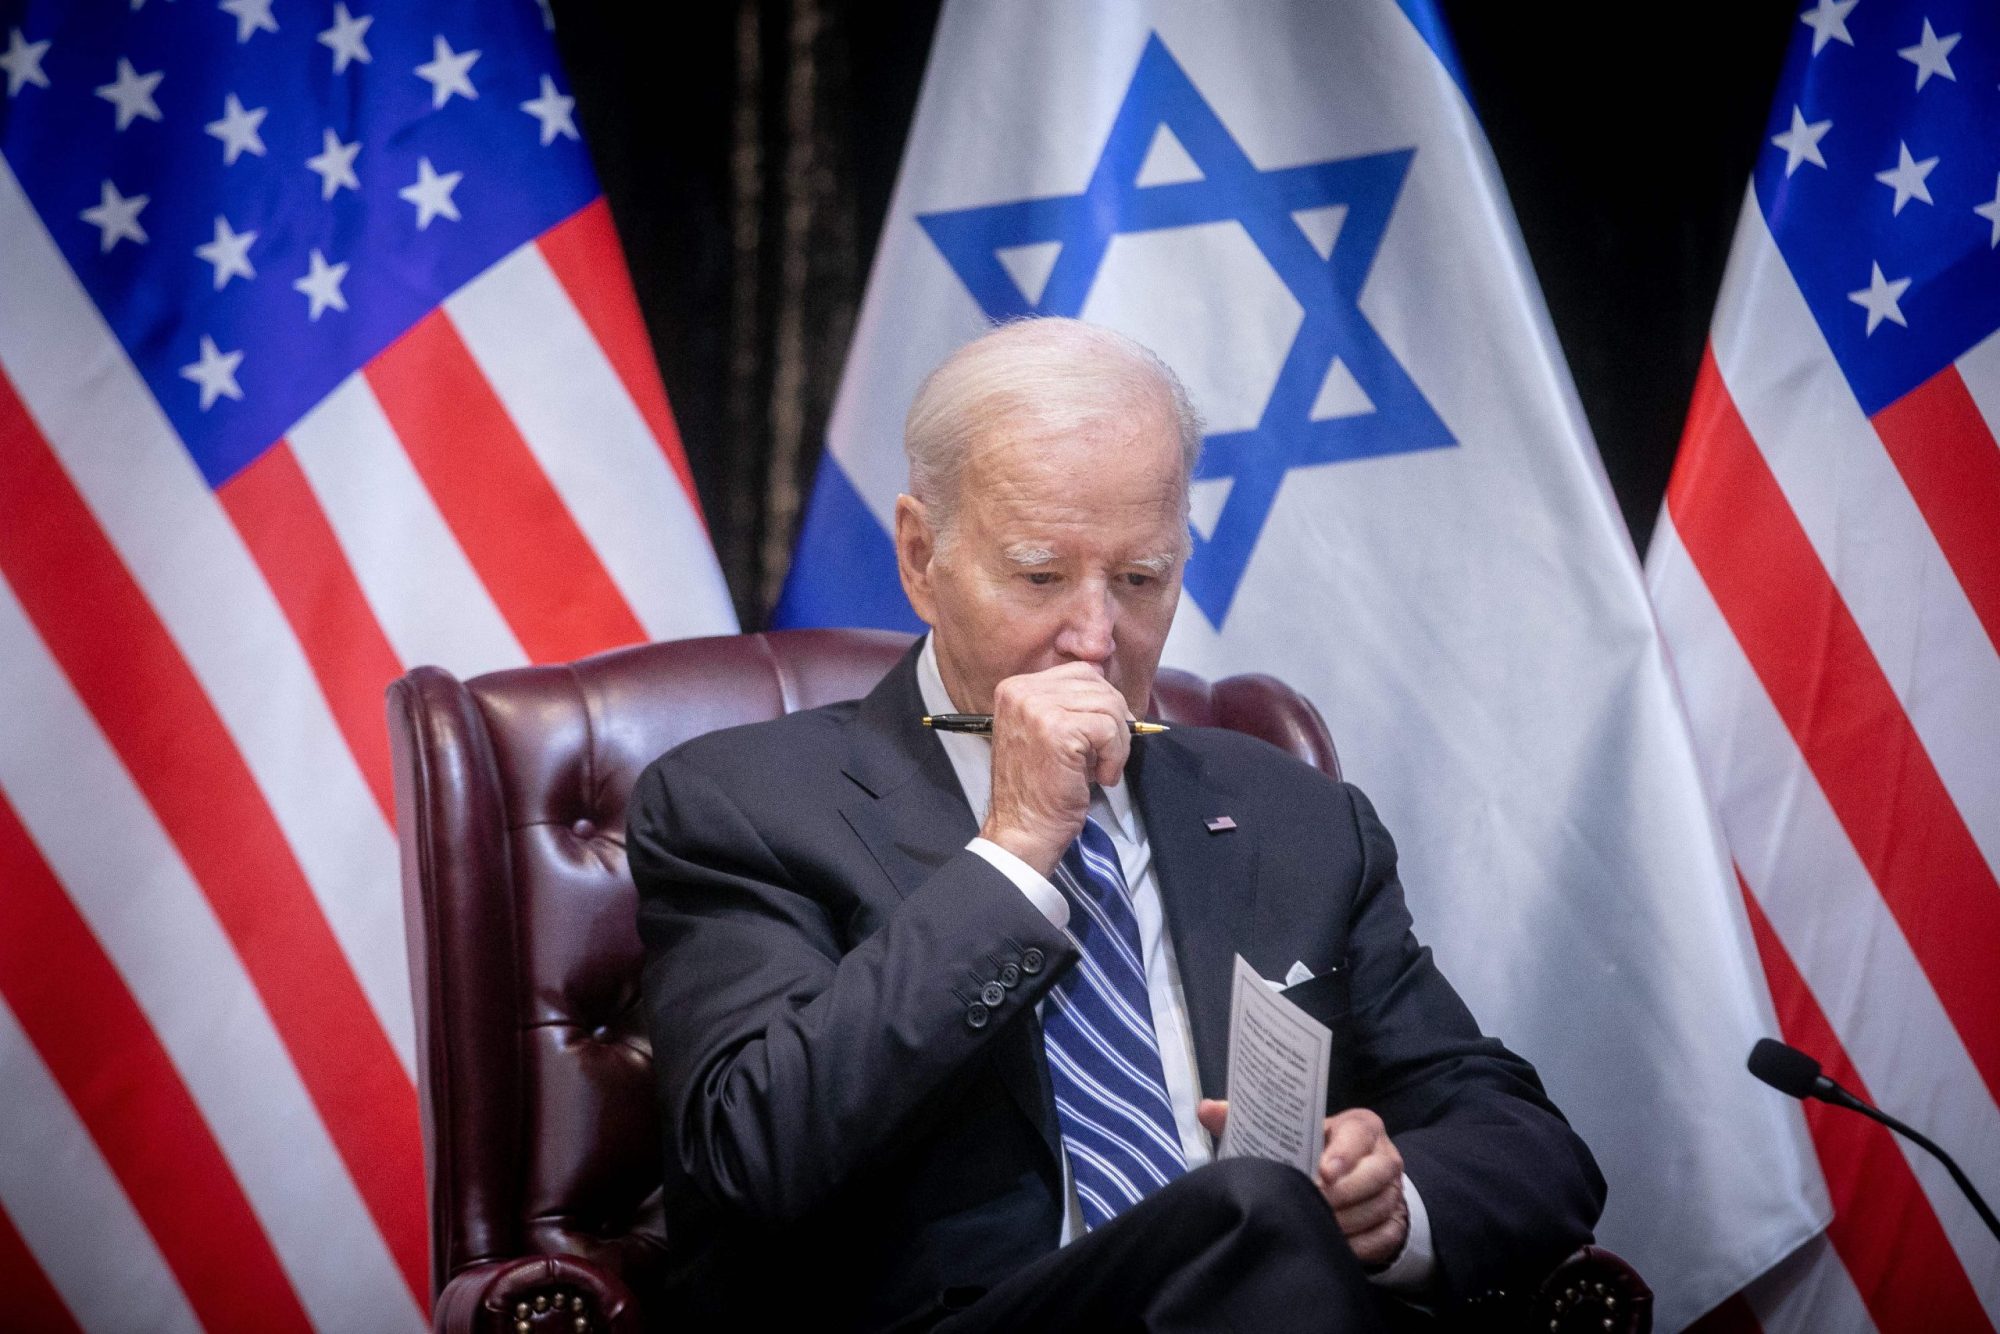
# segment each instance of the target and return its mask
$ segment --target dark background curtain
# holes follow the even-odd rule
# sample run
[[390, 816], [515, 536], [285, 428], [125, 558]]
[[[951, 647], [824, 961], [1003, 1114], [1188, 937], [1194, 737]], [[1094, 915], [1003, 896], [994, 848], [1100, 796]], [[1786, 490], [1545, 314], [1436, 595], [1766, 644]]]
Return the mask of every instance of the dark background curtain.
[[[938, 0], [730, 0], [664, 7], [555, 0], [556, 29], [593, 154], [626, 250], [723, 568], [745, 628], [763, 627], [780, 589], [922, 77]], [[1623, 515], [1641, 552], [1658, 513], [1749, 171], [1764, 142], [1767, 107], [1798, 6], [1791, 0], [1651, 6], [1443, 0], [1442, 7]]]

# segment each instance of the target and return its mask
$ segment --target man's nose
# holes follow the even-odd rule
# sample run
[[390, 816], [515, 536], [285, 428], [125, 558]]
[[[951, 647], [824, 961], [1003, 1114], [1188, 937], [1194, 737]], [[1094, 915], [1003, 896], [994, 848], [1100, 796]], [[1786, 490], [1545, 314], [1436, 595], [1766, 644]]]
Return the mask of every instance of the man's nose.
[[1065, 658], [1102, 665], [1113, 652], [1116, 606], [1108, 587], [1086, 587], [1079, 588], [1069, 607], [1056, 646]]

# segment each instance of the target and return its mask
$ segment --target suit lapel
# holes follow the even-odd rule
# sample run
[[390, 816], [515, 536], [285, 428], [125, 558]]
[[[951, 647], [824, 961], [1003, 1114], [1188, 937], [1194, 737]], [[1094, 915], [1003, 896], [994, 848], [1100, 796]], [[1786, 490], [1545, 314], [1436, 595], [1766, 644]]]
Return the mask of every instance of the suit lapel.
[[[1233, 955], [1249, 956], [1255, 902], [1256, 826], [1249, 807], [1206, 781], [1201, 760], [1178, 738], [1163, 735], [1137, 743], [1127, 772], [1145, 827], [1188, 1008], [1201, 1086], [1206, 1096], [1224, 1096]], [[1237, 828], [1211, 833], [1205, 821], [1222, 813], [1235, 817]]]
[[[857, 787], [842, 804], [842, 814], [900, 895], [906, 898], [978, 834], [978, 827], [943, 746], [918, 721], [925, 711], [914, 668], [922, 646], [921, 639], [863, 701], [848, 727], [850, 750], [844, 770]], [[1049, 1149], [1051, 1165], [1059, 1161], [1060, 1134], [1041, 1048], [1040, 1027], [1031, 1013], [995, 1036], [988, 1049], [998, 1076]]]
[[977, 834], [977, 827], [943, 747], [918, 721], [924, 711], [914, 672], [920, 640], [862, 702], [848, 726], [849, 754], [843, 769], [858, 787], [842, 804], [843, 814], [900, 895], [906, 897]]

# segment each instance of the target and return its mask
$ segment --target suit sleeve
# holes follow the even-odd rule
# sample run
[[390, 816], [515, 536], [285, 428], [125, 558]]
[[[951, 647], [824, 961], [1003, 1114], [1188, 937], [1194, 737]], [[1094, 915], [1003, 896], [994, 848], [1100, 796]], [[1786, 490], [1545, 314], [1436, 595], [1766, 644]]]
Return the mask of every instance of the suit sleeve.
[[1576, 1246], [1589, 1242], [1604, 1200], [1605, 1184], [1589, 1150], [1550, 1101], [1531, 1065], [1485, 1034], [1415, 935], [1397, 876], [1394, 845], [1365, 797], [1350, 787], [1351, 813], [1363, 852], [1363, 872], [1348, 935], [1358, 1101], [1380, 1113], [1428, 1210], [1441, 1290], [1461, 1298], [1547, 1272]]
[[[635, 790], [627, 844], [645, 953], [643, 984], [669, 1153], [698, 1190], [721, 1208], [767, 1224], [796, 1221], [861, 1174], [867, 1163], [921, 1128], [940, 1095], [1009, 1026], [1024, 1020], [1051, 982], [1075, 960], [1074, 946], [992, 865], [970, 850], [951, 855], [867, 939], [848, 950], [831, 888], [774, 850], [760, 824], [706, 771], [669, 755], [645, 772]], [[997, 998], [989, 985], [1010, 961], [1021, 979]]]

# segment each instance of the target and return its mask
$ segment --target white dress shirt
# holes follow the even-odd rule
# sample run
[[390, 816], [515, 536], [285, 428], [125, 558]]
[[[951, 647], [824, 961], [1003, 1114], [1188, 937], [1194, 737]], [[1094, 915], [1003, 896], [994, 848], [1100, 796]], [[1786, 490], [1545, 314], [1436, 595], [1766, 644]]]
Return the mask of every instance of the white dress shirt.
[[[1170, 934], [1166, 931], [1158, 883], [1144, 826], [1128, 787], [1122, 780], [1108, 787], [1093, 787], [1090, 815], [1103, 828], [1118, 854], [1136, 919], [1164, 1080], [1189, 1170], [1212, 1161], [1215, 1146], [1195, 1115], [1200, 1093], [1187, 1006]], [[1434, 1268], [1429, 1225], [1421, 1198], [1406, 1174], [1401, 1185], [1410, 1216], [1409, 1238], [1394, 1263], [1371, 1280], [1398, 1290], [1413, 1290], [1428, 1280]], [[962, 733], [937, 732], [969, 807], [983, 827], [991, 800], [991, 746], [989, 738]], [[966, 846], [1005, 874], [1053, 925], [1066, 930], [1070, 914], [1067, 901], [1049, 880], [1012, 853], [981, 836]], [[957, 711], [937, 667], [934, 633], [927, 637], [917, 665], [918, 683], [926, 712], [937, 714]], [[1065, 1154], [1063, 1164], [1065, 1203], [1062, 1245], [1083, 1234], [1081, 1214]]]

